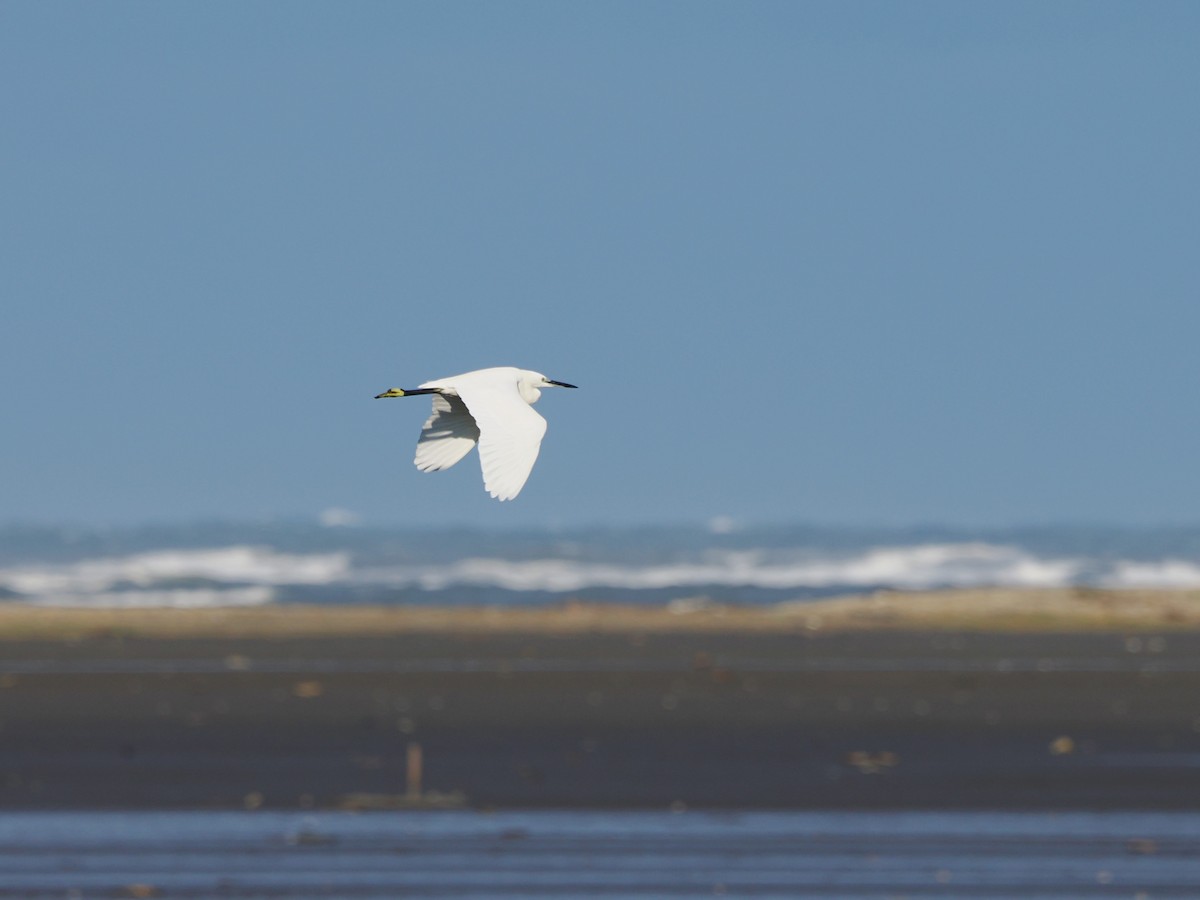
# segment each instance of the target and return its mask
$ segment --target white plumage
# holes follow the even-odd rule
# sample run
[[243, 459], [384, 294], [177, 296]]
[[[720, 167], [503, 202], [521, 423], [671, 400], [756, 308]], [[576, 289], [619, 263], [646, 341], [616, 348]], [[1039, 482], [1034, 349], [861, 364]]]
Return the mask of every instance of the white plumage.
[[531, 408], [539, 398], [541, 388], [552, 386], [575, 388], [571, 384], [550, 380], [540, 373], [511, 367], [495, 367], [426, 382], [415, 389], [394, 388], [377, 395], [377, 399], [424, 394], [433, 394], [432, 416], [425, 422], [418, 441], [414, 463], [423, 472], [445, 469], [459, 462], [477, 442], [485, 487], [491, 496], [503, 501], [517, 496], [527, 480], [538, 455], [547, 426], [545, 419]]

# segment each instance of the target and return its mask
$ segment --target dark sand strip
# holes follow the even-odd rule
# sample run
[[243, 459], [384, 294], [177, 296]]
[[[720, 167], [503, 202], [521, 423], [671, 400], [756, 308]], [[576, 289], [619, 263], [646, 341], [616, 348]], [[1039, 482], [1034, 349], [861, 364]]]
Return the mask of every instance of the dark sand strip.
[[475, 807], [994, 808], [1198, 808], [1200, 802], [1200, 635], [1183, 620], [1194, 600], [1171, 594], [1141, 619], [1115, 631], [1090, 623], [1071, 632], [1003, 629], [914, 630], [910, 621], [870, 621], [881, 609], [865, 599], [867, 619], [842, 628], [830, 607], [784, 613], [709, 610], [689, 615], [583, 607], [534, 613], [283, 608], [244, 611], [104, 613], [5, 609], [0, 613], [0, 790], [4, 808], [325, 808], [351, 794], [402, 795], [408, 744], [423, 746], [425, 789], [462, 792]]

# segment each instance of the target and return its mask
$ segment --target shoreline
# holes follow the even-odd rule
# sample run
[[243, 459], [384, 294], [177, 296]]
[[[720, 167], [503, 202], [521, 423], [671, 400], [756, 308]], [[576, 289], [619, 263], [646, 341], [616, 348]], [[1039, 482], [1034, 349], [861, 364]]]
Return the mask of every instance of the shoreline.
[[782, 633], [876, 630], [933, 630], [1014, 633], [1200, 630], [1200, 589], [1167, 589], [1025, 588], [928, 591], [887, 591], [759, 606], [710, 604], [702, 598], [686, 598], [665, 606], [646, 606], [573, 600], [546, 606], [406, 606], [275, 604], [247, 607], [173, 608], [169, 607], [107, 608], [36, 606], [13, 602], [0, 603], [0, 643], [43, 638], [82, 639], [111, 630], [135, 637], [299, 637], [321, 634], [342, 636], [417, 633], [514, 633], [727, 632]]

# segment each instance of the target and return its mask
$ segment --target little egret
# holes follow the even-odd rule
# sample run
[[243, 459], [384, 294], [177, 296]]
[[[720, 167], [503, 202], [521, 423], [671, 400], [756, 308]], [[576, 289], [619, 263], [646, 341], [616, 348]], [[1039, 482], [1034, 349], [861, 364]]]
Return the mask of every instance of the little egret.
[[493, 367], [426, 382], [414, 389], [393, 388], [377, 395], [375, 399], [432, 394], [433, 412], [421, 430], [414, 462], [419, 471], [428, 472], [449, 468], [465, 456], [477, 442], [485, 488], [492, 497], [502, 501], [516, 498], [525, 483], [537, 458], [548, 423], [530, 407], [540, 398], [540, 388], [554, 386], [575, 389], [572, 384], [551, 380], [537, 372], [510, 367]]

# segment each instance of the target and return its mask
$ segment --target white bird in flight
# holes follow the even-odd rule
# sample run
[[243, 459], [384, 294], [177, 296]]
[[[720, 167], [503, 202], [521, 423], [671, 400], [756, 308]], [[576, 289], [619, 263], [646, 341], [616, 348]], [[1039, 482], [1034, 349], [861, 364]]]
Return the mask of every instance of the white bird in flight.
[[375, 399], [432, 394], [433, 414], [424, 424], [418, 441], [414, 463], [421, 472], [430, 472], [448, 468], [463, 458], [477, 442], [485, 488], [492, 497], [502, 501], [515, 498], [523, 487], [537, 458], [548, 423], [530, 406], [540, 398], [540, 388], [552, 386], [574, 388], [572, 384], [551, 380], [537, 372], [510, 367], [493, 367], [426, 382], [414, 389], [393, 388], [377, 395]]

